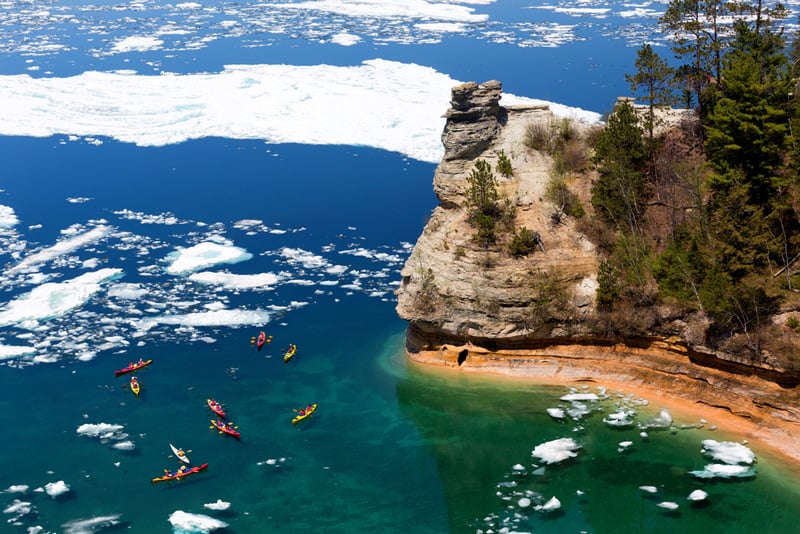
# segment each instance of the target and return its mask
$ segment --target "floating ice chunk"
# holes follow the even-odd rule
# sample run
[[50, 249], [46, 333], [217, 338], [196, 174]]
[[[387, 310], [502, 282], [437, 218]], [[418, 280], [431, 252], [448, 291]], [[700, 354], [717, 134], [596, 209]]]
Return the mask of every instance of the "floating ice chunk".
[[522, 472], [526, 470], [525, 466], [524, 466], [521, 464], [514, 464], [516, 465], [512, 466], [512, 470], [515, 472]]
[[176, 533], [186, 534], [191, 533], [205, 534], [221, 528], [225, 528], [229, 525], [224, 522], [206, 515], [200, 514], [193, 514], [178, 510], [169, 515], [169, 521]]
[[554, 496], [545, 503], [546, 504], [536, 506], [535, 510], [543, 512], [549, 512], [557, 510], [561, 508], [561, 501]]
[[652, 418], [650, 421], [640, 424], [640, 428], [645, 429], [667, 429], [671, 427], [673, 422], [673, 419], [668, 409], [661, 409], [658, 415]]
[[121, 441], [114, 444], [112, 446], [114, 449], [130, 451], [135, 449], [135, 444], [129, 440], [124, 440], [126, 441]]
[[30, 346], [8, 345], [0, 345], [0, 360], [12, 359], [21, 356], [33, 354], [36, 352], [36, 348]]
[[657, 487], [649, 485], [641, 485], [643, 486], [639, 486], [639, 489], [647, 493], [654, 494], [658, 491]]
[[571, 438], [561, 438], [552, 441], [537, 445], [532, 452], [532, 456], [539, 458], [546, 464], [550, 464], [559, 462], [577, 456], [576, 450], [581, 447]]
[[114, 436], [125, 428], [121, 425], [104, 423], [94, 424], [90, 424], [86, 423], [79, 426], [75, 431], [79, 434], [90, 437], [97, 437], [108, 438]]
[[273, 273], [266, 273], [243, 275], [239, 275], [223, 272], [205, 272], [193, 273], [188, 278], [192, 281], [212, 285], [219, 285], [226, 289], [237, 290], [260, 290], [265, 291], [272, 290], [282, 279], [280, 276]]
[[342, 33], [338, 33], [332, 36], [331, 41], [336, 44], [343, 46], [351, 46], [356, 44], [362, 40], [359, 36], [343, 32]]
[[135, 300], [144, 297], [147, 293], [146, 289], [142, 288], [140, 284], [134, 283], [117, 283], [110, 286], [107, 292], [108, 296], [123, 299]]
[[552, 418], [557, 419], [564, 419], [565, 415], [564, 409], [560, 408], [554, 407], [552, 408], [547, 408], [547, 412]]
[[755, 454], [747, 447], [739, 443], [727, 441], [721, 442], [710, 439], [702, 440], [702, 452], [713, 459], [730, 465], [741, 464], [752, 464], [755, 460]]
[[187, 314], [164, 315], [156, 317], [150, 317], [143, 319], [136, 324], [140, 328], [146, 330], [158, 324], [166, 324], [190, 326], [226, 326], [267, 324], [270, 320], [270, 314], [263, 310], [211, 310], [213, 311], [191, 313]]
[[708, 464], [701, 470], [690, 471], [689, 473], [694, 476], [701, 479], [718, 478], [749, 478], [755, 476], [756, 472], [754, 467], [743, 465], [715, 464]]
[[44, 489], [45, 493], [51, 497], [55, 498], [70, 491], [69, 486], [62, 480], [45, 484]]
[[130, 36], [122, 39], [113, 44], [112, 50], [116, 53], [139, 52], [143, 52], [160, 49], [164, 43], [161, 39], [151, 36]]
[[11, 228], [19, 223], [19, 220], [14, 212], [13, 208], [4, 205], [0, 205], [0, 230], [7, 229]]
[[213, 503], [207, 503], [202, 506], [208, 509], [218, 511], [222, 511], [226, 510], [230, 508], [231, 504], [230, 502], [222, 501], [221, 499], [217, 499], [217, 501]]
[[3, 493], [26, 493], [29, 489], [29, 485], [24, 484], [21, 484], [17, 485], [12, 485], [5, 489]]
[[687, 500], [694, 502], [698, 502], [706, 500], [709, 494], [703, 490], [696, 489], [687, 496]]
[[580, 401], [597, 401], [601, 398], [597, 394], [591, 393], [570, 393], [572, 394], [567, 394], [561, 397], [560, 400], [569, 402]]
[[80, 307], [93, 296], [100, 291], [102, 282], [121, 276], [122, 270], [108, 268], [84, 274], [64, 282], [43, 284], [35, 288], [29, 293], [9, 302], [0, 314], [0, 327], [18, 324], [30, 323], [63, 315], [75, 308]]
[[676, 510], [680, 507], [677, 503], [668, 501], [665, 501], [658, 503], [657, 507], [668, 510], [672, 511]]
[[3, 514], [14, 514], [18, 517], [29, 514], [33, 509], [33, 505], [29, 502], [23, 502], [18, 499], [14, 499], [10, 505], [3, 510]]
[[234, 264], [251, 259], [252, 255], [243, 249], [229, 244], [222, 244], [210, 241], [206, 241], [190, 247], [170, 253], [167, 258], [172, 260], [166, 270], [168, 274], [178, 275], [187, 274], [221, 264]]
[[619, 442], [618, 446], [624, 448], [625, 448], [629, 447], [633, 445], [633, 442], [631, 441], [621, 441], [623, 442]]
[[520, 508], [526, 508], [530, 506], [531, 505], [531, 501], [528, 497], [523, 497], [519, 499], [518, 504]]
[[63, 529], [63, 534], [84, 534], [94, 532], [100, 529], [117, 525], [120, 523], [119, 518], [122, 516], [119, 514], [113, 514], [115, 515], [100, 516], [87, 519], [82, 519], [70, 521], [62, 525]]
[[608, 426], [619, 428], [625, 428], [633, 426], [633, 419], [635, 415], [635, 411], [624, 408], [618, 408], [620, 409], [616, 412], [608, 414], [603, 420]]
[[74, 251], [98, 240], [111, 232], [112, 228], [108, 226], [98, 226], [84, 233], [76, 235], [58, 242], [54, 245], [28, 256], [7, 271], [10, 273], [30, 268]]

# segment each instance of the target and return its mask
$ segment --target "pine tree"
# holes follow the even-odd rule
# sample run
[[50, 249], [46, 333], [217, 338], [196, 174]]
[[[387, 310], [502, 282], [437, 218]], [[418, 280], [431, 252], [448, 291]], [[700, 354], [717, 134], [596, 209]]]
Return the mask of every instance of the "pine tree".
[[655, 108], [670, 107], [676, 102], [673, 91], [672, 82], [674, 75], [674, 71], [653, 49], [651, 45], [645, 43], [637, 53], [637, 58], [634, 64], [638, 71], [633, 75], [625, 75], [626, 80], [630, 85], [634, 94], [640, 91], [643, 101], [649, 106], [645, 121], [645, 126], [649, 134], [649, 138], [653, 140], [653, 130], [656, 125]]

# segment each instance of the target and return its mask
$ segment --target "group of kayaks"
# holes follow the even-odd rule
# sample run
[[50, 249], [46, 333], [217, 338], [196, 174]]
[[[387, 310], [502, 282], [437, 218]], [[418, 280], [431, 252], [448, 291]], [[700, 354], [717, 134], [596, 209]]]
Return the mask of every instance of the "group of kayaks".
[[[179, 467], [173, 470], [165, 469], [163, 475], [151, 479], [151, 483], [166, 482], [181, 479], [208, 469], [208, 463], [192, 465], [185, 451], [170, 443], [169, 445], [175, 458], [179, 461]], [[210, 420], [211, 424], [209, 428], [217, 430], [221, 434], [225, 434], [240, 440], [241, 435], [236, 425], [231, 421], [227, 421], [227, 414], [221, 403], [212, 398], [208, 398], [206, 402], [208, 407], [215, 414], [216, 418]], [[123, 368], [115, 371], [116, 377], [136, 372], [152, 364], [152, 359], [144, 360], [139, 358], [138, 362], [130, 362]], [[293, 410], [296, 414], [291, 421], [294, 425], [308, 418], [314, 414], [317, 408], [317, 403], [308, 404], [303, 408]], [[272, 336], [268, 336], [262, 331], [258, 336], [251, 339], [259, 351], [266, 344], [272, 342]], [[288, 363], [298, 353], [296, 344], [290, 344], [283, 354], [284, 363]], [[132, 374], [129, 384], [131, 391], [138, 397], [141, 391], [141, 385], [137, 376]]]

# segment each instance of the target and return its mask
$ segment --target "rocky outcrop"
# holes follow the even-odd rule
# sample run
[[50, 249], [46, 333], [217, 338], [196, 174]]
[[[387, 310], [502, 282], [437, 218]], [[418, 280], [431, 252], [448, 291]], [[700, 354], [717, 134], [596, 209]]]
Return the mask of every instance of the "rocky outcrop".
[[[594, 302], [600, 260], [596, 249], [570, 217], [555, 225], [550, 222], [554, 207], [545, 199], [553, 162], [549, 156], [525, 145], [526, 135], [538, 125], [550, 127], [563, 121], [546, 106], [500, 106], [501, 84], [497, 81], [465, 84], [455, 88], [443, 135], [445, 154], [434, 174], [434, 189], [439, 201], [401, 273], [402, 281], [396, 293], [398, 316], [408, 321], [407, 350], [411, 360], [460, 370], [473, 369], [537, 377], [588, 380], [604, 377], [669, 391], [707, 405], [718, 407], [761, 425], [779, 421], [800, 426], [800, 373], [769, 357], [757, 362], [704, 347], [704, 318], [686, 316], [665, 307], [652, 310], [659, 328], [638, 339], [621, 339], [601, 331]], [[476, 244], [465, 206], [466, 179], [478, 159], [486, 160], [494, 170], [501, 150], [512, 160], [513, 176], [498, 179], [497, 186], [501, 199], [507, 199], [516, 210], [515, 228], [525, 227], [540, 234], [542, 249], [517, 259], [501, 246], [485, 249]], [[570, 188], [589, 206], [591, 172], [570, 180]], [[596, 126], [572, 121], [573, 135], [586, 135]], [[682, 113], [674, 121], [687, 119]]]

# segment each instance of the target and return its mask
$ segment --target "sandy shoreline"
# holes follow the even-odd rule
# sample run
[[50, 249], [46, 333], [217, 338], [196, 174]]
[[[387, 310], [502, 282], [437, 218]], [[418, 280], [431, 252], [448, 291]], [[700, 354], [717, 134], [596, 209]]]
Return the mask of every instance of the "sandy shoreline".
[[650, 380], [643, 378], [641, 367], [632, 367], [629, 374], [618, 365], [607, 365], [608, 369], [598, 369], [595, 361], [587, 360], [583, 366], [580, 360], [563, 361], [558, 358], [525, 357], [515, 354], [514, 358], [486, 357], [487, 353], [479, 349], [477, 353], [470, 352], [469, 362], [455, 366], [451, 357], [455, 349], [463, 355], [463, 347], [445, 347], [437, 351], [407, 353], [408, 363], [429, 372], [442, 372], [444, 376], [463, 373], [519, 382], [570, 387], [603, 387], [608, 390], [637, 396], [647, 400], [652, 407], [668, 409], [677, 420], [689, 422], [706, 421], [708, 426], [733, 434], [747, 441], [750, 447], [760, 448], [800, 477], [800, 424], [775, 416], [771, 417], [768, 409], [753, 416], [751, 398], [738, 407], [735, 401], [721, 404], [713, 394], [704, 399], [695, 384], [687, 388], [685, 381], [676, 376], [664, 383], [664, 374], [654, 369]]

